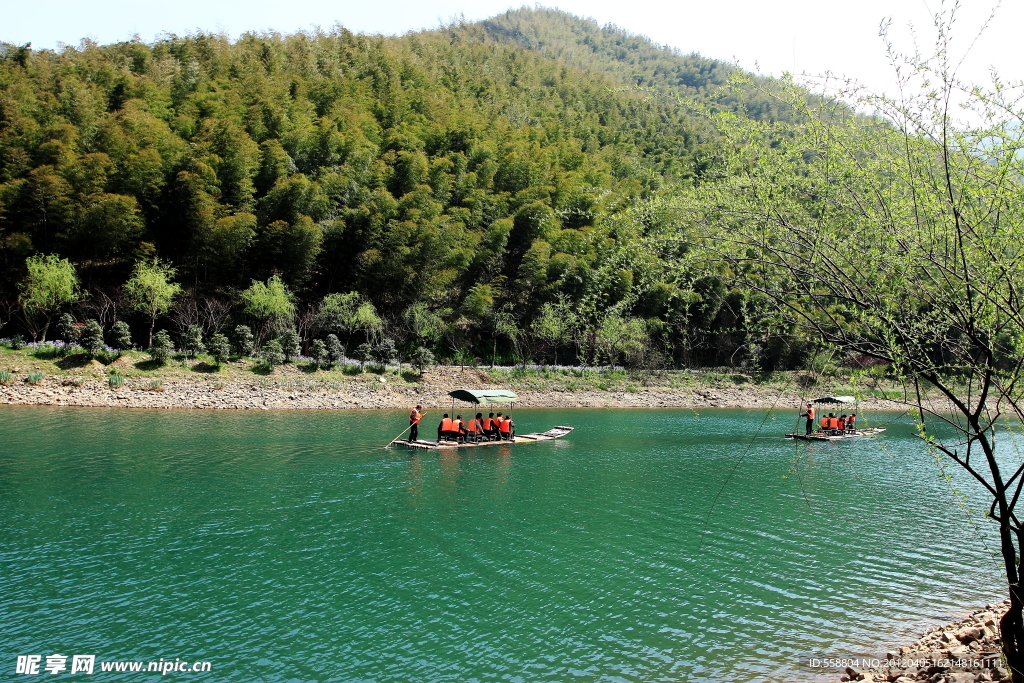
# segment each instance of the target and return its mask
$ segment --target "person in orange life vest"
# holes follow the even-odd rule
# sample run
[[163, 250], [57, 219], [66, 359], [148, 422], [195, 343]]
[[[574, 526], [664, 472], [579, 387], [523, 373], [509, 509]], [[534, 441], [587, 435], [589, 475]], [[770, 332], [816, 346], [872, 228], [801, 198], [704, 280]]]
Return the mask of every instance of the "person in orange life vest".
[[828, 430], [830, 423], [830, 418], [827, 416], [822, 416], [820, 423], [820, 428], [823, 430]]
[[856, 420], [856, 414], [851, 414], [847, 419], [846, 427], [848, 431], [852, 432], [856, 430], [855, 424]]
[[831, 432], [837, 428], [838, 421], [833, 412], [828, 414], [827, 421], [826, 429]]
[[446, 412], [438, 426], [438, 441], [447, 440], [453, 436], [457, 438], [458, 436], [458, 432], [454, 422]]
[[467, 440], [474, 443], [483, 435], [483, 426], [482, 413], [477, 413], [475, 417], [469, 422], [467, 433]]
[[457, 441], [461, 443], [465, 441], [465, 437], [467, 433], [467, 427], [465, 422], [460, 414], [456, 416], [454, 421], [456, 430], [458, 435]]
[[418, 427], [422, 418], [423, 418], [425, 414], [421, 412], [422, 408], [422, 405], [417, 405], [410, 413], [409, 417], [410, 425], [410, 433], [408, 441], [411, 443], [418, 439]]
[[487, 440], [492, 440], [492, 438], [497, 432], [497, 426], [495, 422], [494, 414], [492, 411], [482, 422], [483, 432]]
[[812, 404], [808, 403], [806, 406], [806, 412], [800, 414], [800, 417], [806, 417], [805, 431], [806, 435], [810, 435], [814, 429], [815, 410]]
[[[511, 440], [513, 433], [513, 423], [511, 417], [506, 417], [499, 422], [500, 439], [505, 440]], [[499, 412], [499, 419], [501, 415]]]
[[837, 423], [837, 428], [840, 433], [845, 433], [846, 427], [846, 419], [847, 417], [845, 413], [838, 418]]

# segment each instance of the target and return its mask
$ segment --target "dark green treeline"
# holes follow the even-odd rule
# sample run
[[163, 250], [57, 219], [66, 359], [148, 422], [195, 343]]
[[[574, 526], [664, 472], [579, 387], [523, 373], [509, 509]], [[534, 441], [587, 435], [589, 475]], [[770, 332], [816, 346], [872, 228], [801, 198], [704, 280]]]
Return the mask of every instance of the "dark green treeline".
[[[651, 254], [639, 246], [640, 233], [615, 218], [668, 185], [698, 184], [723, 152], [710, 126], [666, 94], [705, 98], [707, 106], [756, 117], [786, 116], [755, 88], [739, 91], [722, 87], [734, 67], [700, 57], [682, 55], [621, 31], [552, 10], [518, 10], [485, 22], [393, 37], [355, 35], [342, 28], [317, 33], [244, 35], [234, 43], [211, 33], [102, 46], [88, 43], [56, 52], [4, 45], [0, 65], [0, 289], [13, 312], [27, 256], [55, 253], [75, 264], [85, 297], [105, 296], [114, 301], [137, 260], [169, 260], [190, 302], [214, 299], [236, 307], [240, 290], [279, 274], [307, 313], [329, 292], [359, 292], [375, 306], [400, 344], [420, 344], [409, 329], [410, 310], [430, 313], [444, 330], [429, 341], [442, 354], [488, 354], [496, 348], [541, 360], [561, 350], [575, 360], [601, 360], [595, 330], [607, 325], [665, 357], [721, 364], [742, 344], [740, 302], [712, 281], [704, 298], [678, 297], [671, 280], [671, 254]], [[572, 318], [573, 331], [550, 326]]]

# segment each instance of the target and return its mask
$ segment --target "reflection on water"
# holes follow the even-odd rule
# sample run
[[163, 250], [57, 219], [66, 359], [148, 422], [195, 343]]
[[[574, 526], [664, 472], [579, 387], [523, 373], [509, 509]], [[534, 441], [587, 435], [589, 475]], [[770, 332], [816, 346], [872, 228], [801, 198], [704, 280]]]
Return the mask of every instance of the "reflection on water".
[[110, 659], [177, 658], [212, 661], [218, 680], [421, 681], [489, 680], [714, 681], [793, 680], [812, 675], [799, 662], [810, 656], [879, 655], [887, 639], [903, 639], [925, 623], [997, 597], [1001, 591], [995, 545], [983, 519], [966, 520], [930, 457], [900, 424], [891, 424], [882, 439], [836, 444], [799, 444], [772, 437], [791, 427], [755, 411], [521, 410], [516, 419], [524, 431], [571, 423], [578, 431], [557, 442], [434, 452], [379, 448], [405, 421], [404, 413], [228, 413], [1, 408], [5, 437], [0, 443], [0, 611], [5, 655], [73, 651]]

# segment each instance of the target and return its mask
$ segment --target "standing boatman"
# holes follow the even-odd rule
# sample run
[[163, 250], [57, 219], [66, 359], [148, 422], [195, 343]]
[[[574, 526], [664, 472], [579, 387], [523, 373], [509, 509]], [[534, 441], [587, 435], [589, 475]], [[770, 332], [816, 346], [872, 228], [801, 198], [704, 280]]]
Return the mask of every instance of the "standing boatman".
[[417, 404], [414, 409], [410, 412], [409, 418], [410, 424], [410, 434], [408, 440], [410, 444], [418, 439], [418, 427], [422, 418], [426, 415], [420, 411], [422, 410], [422, 405]]
[[814, 429], [815, 409], [811, 403], [807, 403], [806, 406], [806, 412], [800, 414], [800, 417], [806, 417], [805, 434], [807, 435], [811, 435]]

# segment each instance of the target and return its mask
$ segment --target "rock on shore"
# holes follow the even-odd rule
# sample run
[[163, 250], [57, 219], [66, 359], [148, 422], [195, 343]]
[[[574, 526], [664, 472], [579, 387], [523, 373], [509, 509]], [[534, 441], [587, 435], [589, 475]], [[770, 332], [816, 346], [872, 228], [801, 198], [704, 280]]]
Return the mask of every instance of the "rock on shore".
[[996, 681], [1009, 680], [1009, 672], [1001, 664], [998, 621], [1009, 607], [1009, 600], [977, 610], [963, 619], [930, 629], [918, 640], [908, 646], [888, 652], [880, 665], [861, 670], [848, 667], [839, 681], [886, 681], [898, 683], [911, 683], [917, 681], [928, 681], [932, 683], [972, 683], [976, 681]]

